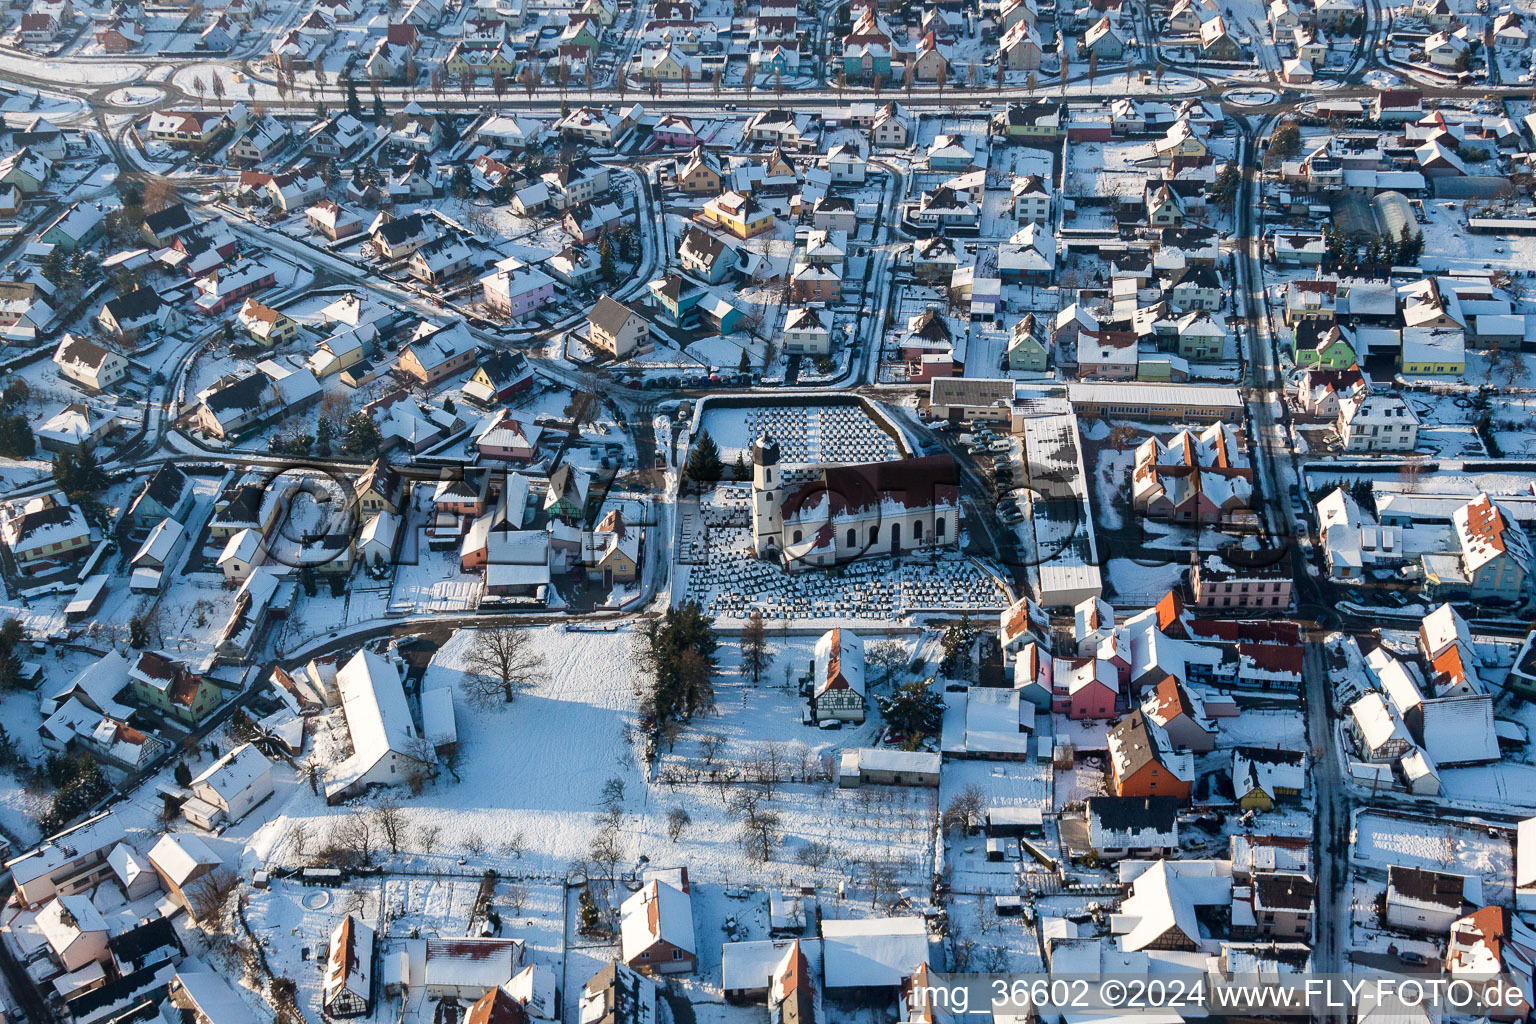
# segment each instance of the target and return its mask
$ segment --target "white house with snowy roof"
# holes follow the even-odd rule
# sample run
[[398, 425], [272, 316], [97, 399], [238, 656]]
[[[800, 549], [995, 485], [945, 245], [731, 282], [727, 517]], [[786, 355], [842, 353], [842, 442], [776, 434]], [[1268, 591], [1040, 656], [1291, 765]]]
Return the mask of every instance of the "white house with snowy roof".
[[373, 998], [372, 970], [374, 958], [375, 933], [371, 927], [354, 914], [348, 913], [332, 932], [322, 991], [322, 1006], [327, 1016], [341, 1018], [361, 1016], [367, 1013]]
[[1233, 884], [1230, 861], [1204, 860], [1156, 861], [1122, 861], [1119, 867], [1121, 882], [1130, 882], [1130, 894], [1111, 918], [1111, 933], [1119, 937], [1120, 949], [1132, 952], [1147, 949], [1169, 949], [1193, 952], [1217, 952], [1220, 944], [1201, 923], [1202, 909], [1231, 906]]
[[920, 972], [929, 963], [929, 941], [926, 924], [921, 917], [911, 916], [874, 920], [827, 919], [822, 921], [824, 981], [827, 989], [882, 988], [895, 989]]
[[698, 952], [687, 876], [685, 867], [671, 877], [679, 884], [655, 876], [622, 903], [620, 910], [621, 926], [621, 959], [625, 965], [647, 975], [685, 973], [695, 970]]
[[333, 803], [361, 792], [371, 786], [403, 784], [420, 757], [418, 733], [407, 704], [399, 673], [394, 664], [372, 651], [360, 650], [337, 673], [336, 681], [354, 752], [337, 767], [326, 787], [327, 801]]
[[87, 890], [112, 874], [107, 858], [111, 850], [124, 840], [126, 834], [121, 818], [112, 811], [106, 811], [50, 837], [36, 848], [5, 862], [4, 867], [10, 872], [20, 903], [35, 907], [58, 892], [68, 894]]
[[141, 898], [158, 890], [158, 877], [145, 858], [125, 843], [119, 843], [110, 852], [107, 859], [115, 879], [130, 902]]
[[192, 780], [191, 788], [195, 798], [182, 808], [195, 803], [203, 805], [212, 812], [201, 816], [205, 820], [194, 822], [208, 829], [220, 822], [236, 823], [273, 793], [272, 762], [252, 744], [245, 743], [228, 752]]

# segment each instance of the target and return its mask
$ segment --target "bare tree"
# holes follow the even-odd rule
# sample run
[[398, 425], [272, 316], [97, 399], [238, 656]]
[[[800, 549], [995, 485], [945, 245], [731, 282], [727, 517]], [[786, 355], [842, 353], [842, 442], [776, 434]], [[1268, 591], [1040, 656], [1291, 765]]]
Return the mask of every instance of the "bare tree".
[[613, 777], [604, 784], [602, 800], [603, 815], [600, 819], [604, 829], [616, 832], [622, 827], [624, 816], [624, 784], [621, 778]]
[[418, 827], [416, 834], [416, 841], [422, 852], [428, 854], [432, 853], [438, 843], [441, 833], [441, 827], [435, 824], [428, 824]]
[[331, 827], [330, 844], [334, 849], [348, 853], [360, 863], [366, 865], [372, 863], [374, 851], [374, 839], [373, 830], [368, 815], [359, 811], [335, 819]]
[[391, 795], [382, 796], [370, 811], [372, 825], [376, 828], [392, 854], [398, 854], [405, 837], [406, 825], [405, 816], [397, 800]]
[[527, 886], [519, 882], [510, 882], [503, 885], [501, 890], [514, 915], [521, 915], [529, 895], [529, 890]]
[[984, 895], [977, 898], [977, 926], [979, 931], [984, 934], [990, 933], [996, 929], [998, 922], [993, 901]]
[[311, 839], [311, 834], [307, 824], [303, 821], [296, 821], [287, 833], [287, 843], [295, 856], [301, 858], [306, 855]]
[[882, 685], [891, 683], [898, 673], [908, 667], [908, 655], [905, 646], [898, 641], [892, 640], [882, 640], [868, 646], [866, 653], [866, 665], [875, 670], [876, 681]]
[[815, 764], [815, 759], [808, 745], [801, 741], [797, 740], [791, 745], [789, 755], [793, 776], [800, 781], [807, 783], [811, 782]]
[[871, 891], [871, 908], [875, 907], [883, 901], [893, 898], [896, 893], [896, 874], [893, 865], [884, 859], [870, 858], [864, 864], [867, 882]]
[[784, 745], [777, 741], [771, 741], [765, 744], [754, 761], [753, 769], [758, 781], [764, 786], [766, 797], [772, 798], [774, 786], [781, 781], [786, 763]]
[[954, 795], [944, 813], [942, 821], [945, 829], [961, 829], [968, 831], [980, 823], [985, 813], [985, 794], [977, 785], [969, 785]]
[[544, 668], [546, 659], [533, 646], [533, 635], [529, 632], [509, 627], [493, 627], [476, 630], [464, 662], [469, 673], [465, 686], [472, 697], [485, 702], [511, 703], [518, 689], [536, 680]]
[[735, 807], [742, 820], [742, 838], [745, 849], [750, 858], [761, 863], [769, 860], [773, 846], [776, 842], [781, 822], [779, 815], [767, 806], [767, 795], [749, 787], [738, 792]]
[[184, 891], [191, 916], [206, 927], [221, 920], [231, 900], [240, 889], [240, 877], [228, 868], [220, 867], [192, 883]]
[[675, 807], [668, 812], [667, 819], [667, 829], [668, 835], [672, 842], [678, 842], [683, 833], [692, 821], [691, 816], [687, 810], [681, 807]]
[[706, 768], [712, 765], [724, 747], [726, 742], [725, 737], [718, 733], [709, 733], [701, 737], [698, 742], [699, 754]]
[[624, 859], [624, 848], [622, 836], [617, 829], [603, 828], [594, 835], [589, 848], [589, 856], [594, 865], [602, 871], [604, 877], [611, 884], [615, 876], [618, 862]]
[[362, 886], [354, 886], [348, 890], [344, 899], [340, 905], [340, 909], [346, 914], [362, 913], [367, 905], [367, 893]]
[[771, 857], [772, 849], [777, 843], [781, 820], [777, 812], [760, 808], [756, 813], [743, 821], [744, 840], [750, 858], [761, 863], [767, 862]]
[[483, 855], [486, 849], [486, 843], [482, 835], [478, 831], [472, 830], [463, 836], [462, 843], [465, 850], [469, 855], [477, 858]]
[[439, 762], [435, 744], [431, 738], [424, 736], [415, 736], [408, 741], [403, 752], [406, 763], [404, 767], [405, 781], [412, 794], [419, 795], [429, 782], [435, 781], [438, 774]]
[[500, 849], [503, 855], [509, 856], [520, 860], [526, 849], [526, 834], [519, 829], [509, 834], [502, 843]]
[[832, 849], [829, 844], [819, 841], [810, 841], [796, 850], [796, 860], [801, 864], [814, 870], [819, 870], [825, 865], [832, 855]]

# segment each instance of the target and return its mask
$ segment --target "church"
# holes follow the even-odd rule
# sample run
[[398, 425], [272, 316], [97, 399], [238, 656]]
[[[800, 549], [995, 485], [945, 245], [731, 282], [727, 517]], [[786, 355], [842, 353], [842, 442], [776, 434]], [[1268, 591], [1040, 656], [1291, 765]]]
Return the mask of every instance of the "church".
[[945, 455], [857, 465], [823, 464], [781, 465], [779, 444], [765, 433], [753, 443], [753, 532], [755, 549], [761, 558], [782, 559], [787, 568], [838, 565], [863, 556], [888, 556], [957, 546], [961, 515], [958, 481], [951, 456]]

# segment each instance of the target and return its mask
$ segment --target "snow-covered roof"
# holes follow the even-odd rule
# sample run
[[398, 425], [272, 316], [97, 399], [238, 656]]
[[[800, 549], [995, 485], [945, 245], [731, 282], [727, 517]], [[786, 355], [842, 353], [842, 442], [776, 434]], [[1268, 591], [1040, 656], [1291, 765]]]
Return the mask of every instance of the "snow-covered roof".
[[199, 837], [186, 833], [165, 834], [151, 849], [148, 855], [150, 862], [173, 884], [179, 887], [191, 880], [204, 868], [215, 868], [223, 864], [218, 855]]
[[828, 689], [849, 689], [861, 696], [865, 694], [865, 671], [864, 644], [861, 637], [849, 630], [840, 628], [830, 630], [819, 639], [814, 649], [813, 683], [815, 695], [820, 698]]
[[131, 560], [131, 564], [137, 566], [142, 562], [164, 567], [167, 560], [173, 556], [183, 537], [185, 531], [181, 522], [171, 519], [163, 519], [153, 527], [143, 543]]
[[426, 941], [424, 967], [426, 984], [439, 988], [493, 988], [504, 984], [511, 979], [521, 954], [521, 940], [494, 938], [445, 938], [429, 937]]
[[1255, 747], [1236, 747], [1233, 752], [1233, 765], [1232, 774], [1234, 791], [1238, 798], [1256, 789], [1274, 798], [1281, 789], [1299, 792], [1305, 788], [1307, 776], [1307, 755], [1305, 751]]
[[36, 915], [35, 924], [55, 952], [61, 954], [84, 932], [107, 932], [108, 926], [100, 912], [85, 894], [57, 896], [42, 907]]
[[371, 927], [355, 915], [348, 913], [332, 932], [324, 982], [324, 990], [327, 1003], [343, 990], [353, 993], [366, 1003], [372, 997], [371, 978], [375, 934]]
[[623, 960], [627, 963], [632, 962], [656, 943], [665, 942], [692, 955], [697, 952], [690, 894], [658, 879], [653, 879], [623, 902], [621, 909], [621, 939]]
[[1439, 766], [1482, 763], [1500, 760], [1500, 753], [1494, 728], [1492, 698], [1484, 693], [1463, 696], [1445, 697], [1426, 700], [1421, 704], [1422, 732], [1427, 753]]
[[797, 941], [800, 945], [800, 951], [806, 958], [815, 974], [822, 961], [822, 940], [785, 938], [723, 943], [721, 951], [722, 987], [726, 992], [759, 990], [768, 987], [779, 965]]
[[222, 799], [226, 806], [235, 798], [263, 776], [269, 773], [272, 762], [250, 743], [245, 743], [227, 753], [192, 781], [192, 790], [210, 789]]
[[51, 713], [72, 695], [78, 695], [84, 702], [105, 714], [126, 717], [131, 711], [113, 699], [129, 682], [129, 663], [119, 652], [112, 650], [81, 671], [63, 687], [44, 702], [44, 713]]
[[[259, 1019], [224, 976], [207, 968], [193, 959], [184, 963], [176, 975], [176, 983], [195, 1005], [200, 1016], [214, 1024], [260, 1024]], [[191, 964], [194, 969], [185, 969]]]
[[1380, 693], [1365, 694], [1348, 708], [1369, 750], [1374, 752], [1396, 739], [1411, 744], [1411, 738], [1398, 715], [1394, 713]]
[[131, 889], [137, 879], [151, 869], [127, 843], [118, 843], [108, 854], [107, 861], [124, 890]]
[[928, 963], [929, 947], [926, 925], [918, 916], [872, 920], [822, 920], [825, 983], [828, 988], [895, 987], [917, 972], [920, 967]]
[[1229, 861], [1172, 861], [1158, 860], [1149, 867], [1122, 861], [1122, 871], [1142, 869], [1132, 880], [1131, 895], [1123, 902], [1112, 924], [1112, 931], [1120, 935], [1121, 948], [1129, 952], [1150, 948], [1170, 930], [1176, 930], [1197, 946], [1203, 941], [1196, 913], [1196, 907], [1228, 904], [1231, 900], [1232, 879]]
[[58, 833], [36, 849], [6, 862], [5, 866], [11, 871], [13, 881], [19, 885], [24, 885], [79, 860], [94, 856], [120, 843], [126, 835], [122, 819], [112, 811], [106, 811], [72, 828]]
[[966, 692], [964, 746], [965, 751], [972, 754], [1028, 754], [1031, 748], [1035, 706], [1021, 700], [1019, 692], [1015, 689], [971, 687]]
[[446, 685], [422, 691], [420, 699], [424, 734], [435, 746], [442, 746], [457, 741], [456, 719], [454, 710], [452, 689]]
[[366, 772], [391, 752], [405, 754], [416, 733], [399, 675], [394, 666], [380, 655], [368, 650], [360, 650], [338, 671], [336, 681], [354, 750], [338, 774], [354, 778]]

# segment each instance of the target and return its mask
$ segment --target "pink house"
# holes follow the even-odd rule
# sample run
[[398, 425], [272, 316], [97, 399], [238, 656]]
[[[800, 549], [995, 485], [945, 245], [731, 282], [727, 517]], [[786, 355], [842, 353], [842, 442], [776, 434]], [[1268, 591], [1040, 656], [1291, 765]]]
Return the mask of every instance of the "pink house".
[[1106, 720], [1114, 718], [1119, 688], [1117, 671], [1113, 663], [1090, 658], [1057, 659], [1054, 668], [1054, 685], [1053, 712], [1065, 714], [1073, 720], [1097, 719]]
[[527, 462], [536, 457], [538, 440], [543, 429], [533, 425], [526, 425], [512, 417], [507, 409], [502, 408], [486, 420], [484, 425], [475, 438], [476, 448], [484, 458], [504, 461]]
[[936, 352], [930, 352], [908, 362], [908, 383], [925, 383], [935, 378], [948, 378], [956, 375], [956, 367], [950, 355]]
[[503, 266], [513, 261], [501, 261], [493, 272], [480, 279], [485, 302], [507, 317], [515, 319], [541, 308], [550, 301], [554, 294], [556, 283], [554, 279], [535, 267], [527, 265]]
[[688, 118], [675, 115], [666, 115], [659, 120], [653, 130], [653, 137], [659, 145], [669, 148], [690, 150], [699, 144], [695, 129]]

